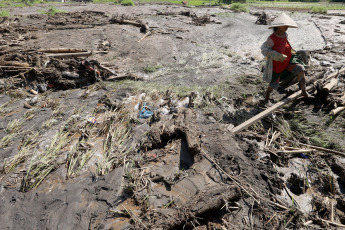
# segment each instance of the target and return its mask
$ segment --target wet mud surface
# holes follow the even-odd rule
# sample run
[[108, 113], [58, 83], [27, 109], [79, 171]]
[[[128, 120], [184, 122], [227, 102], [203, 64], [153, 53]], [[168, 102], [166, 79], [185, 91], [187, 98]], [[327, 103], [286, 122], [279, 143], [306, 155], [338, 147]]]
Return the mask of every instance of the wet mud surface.
[[[1, 18], [0, 61], [0, 220], [3, 229], [256, 229], [339, 229], [345, 226], [344, 179], [345, 166], [344, 113], [328, 116], [332, 110], [344, 106], [344, 57], [345, 27], [342, 16], [309, 14], [304, 12], [292, 12], [291, 16], [301, 28], [288, 31], [294, 49], [310, 51], [310, 64], [307, 70], [308, 85], [314, 85], [310, 92], [317, 98], [309, 101], [298, 100], [279, 110], [246, 130], [234, 135], [230, 127], [238, 125], [263, 110], [259, 103], [266, 85], [261, 79], [261, 68], [264, 61], [259, 48], [262, 43], [271, 33], [266, 26], [256, 24], [258, 9], [252, 9], [250, 13], [235, 13], [226, 8], [191, 8], [179, 6], [151, 5], [128, 7], [102, 4], [57, 5], [70, 13], [51, 16], [36, 13], [41, 9], [47, 9], [46, 5], [11, 10], [12, 18]], [[283, 93], [276, 92], [272, 95], [275, 102], [297, 90], [292, 86]], [[326, 133], [328, 143], [315, 139], [315, 130], [322, 128]], [[335, 87], [327, 88], [327, 76], [338, 72]], [[314, 127], [313, 132], [296, 122], [297, 118]], [[270, 16], [280, 12], [267, 10]]]

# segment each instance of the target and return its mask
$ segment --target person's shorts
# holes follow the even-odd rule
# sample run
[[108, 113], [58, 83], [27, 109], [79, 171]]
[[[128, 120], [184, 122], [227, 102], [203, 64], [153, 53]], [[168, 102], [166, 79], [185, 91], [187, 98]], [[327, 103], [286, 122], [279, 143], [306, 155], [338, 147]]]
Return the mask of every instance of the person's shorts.
[[287, 68], [282, 72], [281, 73], [277, 73], [273, 72], [272, 77], [272, 79], [269, 85], [272, 88], [276, 90], [277, 90], [281, 82], [282, 83], [285, 85], [287, 85], [296, 78], [297, 78], [297, 76], [301, 71], [305, 71], [305, 69], [303, 65], [301, 64], [289, 64]]

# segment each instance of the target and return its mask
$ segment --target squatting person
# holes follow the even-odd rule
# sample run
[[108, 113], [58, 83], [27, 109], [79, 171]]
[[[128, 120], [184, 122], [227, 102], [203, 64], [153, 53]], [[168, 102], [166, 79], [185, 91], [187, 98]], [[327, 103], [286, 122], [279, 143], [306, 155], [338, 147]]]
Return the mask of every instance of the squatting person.
[[287, 81], [290, 86], [292, 82], [299, 82], [299, 86], [302, 92], [302, 96], [309, 99], [310, 97], [306, 90], [305, 69], [305, 64], [299, 54], [298, 56], [295, 50], [293, 50], [288, 39], [288, 35], [286, 32], [288, 28], [298, 28], [297, 24], [286, 14], [283, 13], [274, 19], [269, 28], [269, 29], [273, 28], [273, 32], [261, 46], [261, 51], [266, 59], [266, 65], [264, 70], [263, 79], [269, 84], [265, 93], [265, 97], [264, 101], [265, 105], [269, 102], [270, 95], [273, 89], [277, 90], [280, 83], [284, 82], [285, 84]]

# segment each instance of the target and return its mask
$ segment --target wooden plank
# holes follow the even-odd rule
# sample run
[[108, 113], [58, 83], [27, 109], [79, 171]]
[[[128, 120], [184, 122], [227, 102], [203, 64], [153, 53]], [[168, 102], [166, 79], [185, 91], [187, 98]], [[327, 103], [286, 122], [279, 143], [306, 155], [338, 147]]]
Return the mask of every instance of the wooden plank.
[[[280, 107], [294, 100], [300, 96], [301, 96], [301, 90], [300, 90], [283, 100], [278, 102], [272, 106], [253, 117], [241, 124], [235, 127], [230, 131], [235, 134], [235, 133], [239, 132], [248, 127], [257, 121], [262, 119], [264, 118], [276, 110]], [[312, 86], [308, 86], [307, 89], [308, 90], [312, 88]]]
[[[300, 96], [301, 94], [301, 90], [298, 91], [291, 95], [287, 98], [275, 104], [269, 108], [260, 113], [241, 124], [231, 129], [231, 132], [235, 134], [235, 133], [239, 132], [248, 127], [257, 121], [262, 119], [264, 118], [282, 106], [294, 100]], [[344, 72], [345, 72], [345, 67], [343, 67], [343, 68], [336, 72], [332, 73], [329, 75], [324, 79], [325, 81], [329, 79], [333, 78]], [[311, 89], [312, 87], [313, 86], [308, 86], [306, 89], [307, 91]]]

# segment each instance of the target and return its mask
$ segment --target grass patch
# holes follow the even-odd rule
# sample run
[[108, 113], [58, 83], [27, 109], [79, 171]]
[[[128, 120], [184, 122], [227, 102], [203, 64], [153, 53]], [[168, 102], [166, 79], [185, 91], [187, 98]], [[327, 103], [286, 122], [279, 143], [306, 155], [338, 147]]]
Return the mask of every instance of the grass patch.
[[345, 8], [345, 4], [341, 3], [320, 2], [297, 2], [277, 1], [249, 1], [247, 0], [247, 5], [251, 6], [267, 8], [276, 8], [287, 9], [306, 10], [310, 10], [314, 7], [319, 8], [323, 8], [327, 10], [344, 10]]
[[50, 16], [54, 16], [55, 14], [62, 13], [68, 13], [67, 11], [58, 9], [53, 6], [49, 6], [51, 7], [47, 10], [39, 10], [37, 11], [41, 14], [45, 14]]
[[18, 133], [21, 128], [24, 121], [23, 119], [15, 119], [11, 121], [7, 124], [7, 127], [3, 130], [6, 132], [6, 136], [3, 137], [0, 141], [0, 148], [2, 148], [7, 147], [18, 134]]
[[98, 161], [96, 171], [97, 175], [104, 175], [108, 173], [118, 166], [124, 163], [124, 160], [129, 153], [133, 150], [131, 146], [129, 146], [129, 141], [131, 138], [131, 129], [129, 123], [130, 119], [127, 112], [123, 110], [106, 113], [104, 121], [98, 133], [101, 135], [105, 134], [105, 138], [103, 144], [103, 158]]
[[157, 71], [163, 67], [159, 65], [151, 65], [153, 66], [148, 66], [144, 67], [143, 71], [146, 73], [152, 73]]
[[249, 12], [248, 8], [245, 4], [237, 3], [232, 3], [230, 9], [236, 12]]
[[135, 6], [134, 2], [132, 1], [134, 0], [122, 0], [120, 4], [126, 6]]
[[[219, 5], [218, 1], [213, 1], [215, 0], [210, 1], [204, 0], [186, 0], [187, 4], [186, 5], [190, 6], [194, 6], [211, 5]], [[139, 0], [139, 3], [161, 3], [172, 4], [181, 5], [183, 1], [179, 0]]]
[[311, 12], [316, 13], [322, 13], [327, 14], [327, 9], [325, 7], [321, 7], [315, 6], [311, 8]]
[[31, 132], [23, 139], [18, 152], [14, 157], [4, 163], [4, 172], [7, 173], [8, 173], [16, 168], [19, 164], [23, 162], [31, 155], [32, 151], [33, 148], [38, 144], [37, 139], [39, 132]]
[[311, 144], [317, 146], [329, 149], [333, 149], [341, 151], [341, 147], [337, 144], [335, 142], [331, 141], [327, 132], [320, 127], [320, 124], [311, 124], [304, 118], [297, 116], [291, 120], [289, 121], [292, 132], [293, 131], [297, 134], [302, 135], [300, 136], [308, 137]]
[[84, 145], [85, 144], [83, 141], [79, 142], [78, 140], [78, 142], [73, 149], [71, 153], [69, 153], [66, 161], [67, 173], [66, 175], [67, 179], [72, 178], [78, 175], [81, 170], [92, 156], [93, 155], [93, 151], [91, 149], [85, 150]]
[[21, 186], [21, 191], [26, 192], [37, 187], [48, 175], [52, 171], [59, 167], [56, 163], [56, 160], [61, 150], [67, 145], [70, 140], [69, 136], [69, 132], [59, 131], [52, 140], [48, 148], [44, 151], [39, 153], [37, 152], [33, 154], [31, 159], [30, 164], [24, 177], [23, 182]]
[[10, 13], [6, 10], [0, 10], [0, 17], [10, 17]]

